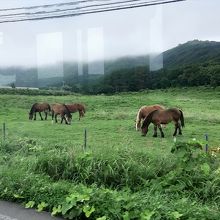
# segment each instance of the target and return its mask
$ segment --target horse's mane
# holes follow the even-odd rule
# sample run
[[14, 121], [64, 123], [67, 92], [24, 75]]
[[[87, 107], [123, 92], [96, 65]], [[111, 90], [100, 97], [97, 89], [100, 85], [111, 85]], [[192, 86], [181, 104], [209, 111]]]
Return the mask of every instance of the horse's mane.
[[138, 122], [140, 118], [140, 114], [143, 108], [147, 107], [146, 106], [142, 106], [139, 110], [137, 114], [136, 120], [136, 124]]
[[34, 103], [31, 108], [30, 113], [31, 114], [34, 112], [35, 106], [39, 103]]
[[72, 116], [67, 106], [68, 105], [63, 104], [64, 107], [66, 108], [68, 116]]
[[152, 118], [155, 112], [159, 111], [157, 110], [155, 110], [150, 113], [149, 114], [144, 120], [142, 125], [141, 128], [143, 128], [147, 126], [151, 123]]

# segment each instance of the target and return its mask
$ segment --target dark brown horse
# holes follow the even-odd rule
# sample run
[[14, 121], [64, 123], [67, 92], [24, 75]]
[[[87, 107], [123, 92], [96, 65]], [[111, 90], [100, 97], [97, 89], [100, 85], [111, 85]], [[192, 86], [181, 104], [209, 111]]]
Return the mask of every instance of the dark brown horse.
[[180, 109], [174, 108], [169, 108], [171, 109], [161, 110], [156, 110], [150, 113], [144, 120], [141, 128], [143, 137], [144, 136], [146, 136], [150, 123], [153, 123], [154, 125], [154, 133], [153, 137], [157, 137], [157, 129], [158, 127], [161, 133], [161, 137], [164, 137], [164, 133], [163, 133], [161, 124], [167, 124], [173, 121], [175, 125], [175, 130], [173, 134], [173, 136], [176, 136], [177, 132], [177, 130], [179, 130], [179, 134], [182, 135], [181, 126], [184, 127], [184, 118], [183, 113]]
[[84, 117], [86, 111], [85, 110], [85, 106], [79, 103], [75, 103], [73, 104], [66, 104], [67, 108], [69, 109], [70, 113], [74, 113], [78, 111], [79, 113], [79, 121], [81, 117]]
[[160, 105], [152, 105], [150, 106], [142, 106], [139, 110], [137, 114], [136, 121], [136, 126], [135, 126], [137, 131], [140, 130], [141, 126], [141, 121], [145, 119], [149, 114], [150, 113], [155, 110], [161, 110], [165, 109], [165, 107]]
[[45, 120], [47, 120], [47, 116], [48, 114], [51, 110], [51, 108], [49, 104], [47, 103], [37, 103], [33, 104], [29, 113], [29, 119], [32, 120], [34, 116], [34, 120], [36, 120], [36, 114], [38, 111], [41, 118], [42, 121], [43, 119], [41, 113], [42, 112], [46, 113], [45, 114]]
[[71, 124], [72, 116], [70, 113], [70, 112], [65, 104], [53, 104], [52, 106], [51, 104], [52, 118], [52, 124], [55, 117], [55, 121], [57, 124], [58, 120], [57, 122], [57, 116], [60, 115], [61, 117], [61, 124], [63, 121], [64, 120], [66, 124]]

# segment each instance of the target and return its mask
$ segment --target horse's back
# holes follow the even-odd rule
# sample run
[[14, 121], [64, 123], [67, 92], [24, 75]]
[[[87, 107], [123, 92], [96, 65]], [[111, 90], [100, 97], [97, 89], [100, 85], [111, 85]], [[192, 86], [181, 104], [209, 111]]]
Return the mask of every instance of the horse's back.
[[180, 115], [181, 114], [181, 110], [175, 107], [167, 109], [167, 112], [169, 112], [173, 114]]
[[72, 104], [68, 104], [66, 105], [70, 111], [74, 113], [74, 112], [79, 111], [83, 111], [85, 114], [85, 106], [83, 104], [79, 103], [74, 103]]
[[63, 109], [63, 107], [64, 109], [63, 104], [57, 103], [56, 104], [52, 104], [51, 106], [51, 110], [55, 112], [57, 112]]
[[73, 104], [66, 104], [67, 107], [69, 111], [73, 113], [77, 111], [78, 111], [77, 105], [75, 103]]
[[52, 104], [51, 106], [51, 110], [55, 113], [62, 114], [62, 113], [66, 114], [66, 113], [70, 114], [70, 112], [67, 106], [67, 105], [59, 103], [55, 103], [57, 104]]
[[139, 114], [141, 114], [141, 117], [144, 118], [148, 116], [152, 111], [157, 110], [161, 110], [165, 109], [165, 107], [160, 105], [153, 105], [149, 106], [142, 106], [139, 111]]
[[49, 110], [49, 112], [51, 108], [49, 103], [45, 102], [45, 103], [40, 104], [42, 109], [47, 110]]
[[79, 105], [81, 109], [84, 113], [86, 112], [85, 105], [81, 104], [79, 104]]
[[161, 124], [166, 124], [166, 120], [167, 122], [168, 123], [173, 120], [175, 121], [179, 120], [181, 115], [181, 111], [177, 108], [173, 108], [175, 107], [171, 108], [165, 109], [160, 109], [156, 111], [155, 112], [152, 117], [152, 120], [155, 121], [159, 120]]

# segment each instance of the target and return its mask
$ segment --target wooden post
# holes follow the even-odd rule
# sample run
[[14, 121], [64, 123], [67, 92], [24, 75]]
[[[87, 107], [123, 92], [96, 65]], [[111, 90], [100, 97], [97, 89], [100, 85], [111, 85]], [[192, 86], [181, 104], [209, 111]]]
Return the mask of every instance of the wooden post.
[[87, 129], [85, 127], [84, 134], [84, 150], [86, 150], [87, 146]]
[[6, 137], [6, 126], [4, 122], [3, 124], [3, 141], [5, 141]]
[[208, 134], [205, 134], [205, 141], [206, 139], [205, 150], [207, 154], [208, 151]]

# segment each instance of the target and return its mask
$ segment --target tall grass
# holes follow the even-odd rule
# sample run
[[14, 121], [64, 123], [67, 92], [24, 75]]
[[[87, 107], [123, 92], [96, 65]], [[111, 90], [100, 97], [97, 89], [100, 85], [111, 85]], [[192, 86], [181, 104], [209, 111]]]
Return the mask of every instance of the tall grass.
[[[219, 103], [220, 95], [219, 91], [210, 89], [200, 90], [171, 89], [167, 90], [145, 91], [138, 93], [126, 93], [109, 96], [82, 96], [71, 94], [63, 96], [39, 95], [34, 96], [5, 94], [0, 96], [0, 123], [6, 122], [6, 140], [0, 143], [0, 198], [25, 203], [35, 208], [42, 207], [46, 210], [74, 219], [96, 218], [111, 219], [219, 219], [220, 212], [217, 204], [220, 202], [220, 192], [219, 163], [218, 153], [214, 156], [208, 156], [202, 151], [192, 153], [188, 148], [193, 138], [205, 146], [204, 136], [206, 132], [209, 136], [209, 147], [218, 147], [220, 142], [219, 130], [220, 126]], [[143, 105], [162, 104], [168, 107], [178, 107], [183, 110], [186, 123], [182, 136], [177, 136], [177, 145], [186, 147], [171, 154], [171, 149], [174, 145], [172, 134], [174, 127], [170, 124], [164, 130], [165, 138], [152, 138], [153, 128], [152, 126], [147, 137], [141, 137], [140, 133], [135, 131], [134, 122], [138, 109]], [[57, 124], [52, 125], [50, 120], [46, 121], [28, 121], [28, 112], [33, 103], [42, 101], [67, 103], [72, 102], [81, 102], [85, 104], [87, 109], [85, 117], [78, 122], [78, 115], [73, 114], [73, 124], [69, 126]], [[88, 132], [87, 148], [83, 149], [85, 127]], [[0, 138], [2, 138], [2, 130], [0, 130]]]

